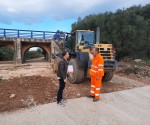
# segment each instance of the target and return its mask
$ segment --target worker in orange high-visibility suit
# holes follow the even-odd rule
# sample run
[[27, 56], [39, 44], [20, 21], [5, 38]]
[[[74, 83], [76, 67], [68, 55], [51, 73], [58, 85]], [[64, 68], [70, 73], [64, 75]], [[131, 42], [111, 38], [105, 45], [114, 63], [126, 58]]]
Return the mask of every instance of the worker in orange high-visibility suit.
[[99, 54], [99, 50], [97, 48], [93, 48], [92, 52], [93, 56], [91, 68], [90, 72], [91, 80], [91, 88], [90, 95], [86, 95], [88, 96], [86, 97], [93, 98], [93, 101], [98, 101], [100, 98], [100, 92], [102, 84], [102, 78], [104, 75], [104, 61], [103, 57]]

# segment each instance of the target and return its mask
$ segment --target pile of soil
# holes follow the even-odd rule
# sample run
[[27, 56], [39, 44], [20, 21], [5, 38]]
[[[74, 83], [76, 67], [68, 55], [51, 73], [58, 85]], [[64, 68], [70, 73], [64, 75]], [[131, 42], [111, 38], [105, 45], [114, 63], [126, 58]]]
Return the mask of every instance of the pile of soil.
[[141, 61], [139, 62], [131, 61], [125, 62], [127, 61], [121, 61], [123, 62], [119, 62], [117, 66], [118, 66], [116, 72], [114, 73], [120, 76], [126, 77], [137, 81], [143, 82], [149, 84], [150, 82], [150, 63], [148, 62]]
[[37, 76], [32, 76], [30, 77], [26, 76], [28, 77], [23, 77], [11, 79], [6, 81], [1, 81], [0, 84], [0, 112], [5, 111], [13, 110], [15, 109], [27, 107], [33, 106], [39, 104], [53, 102], [54, 98], [56, 94], [57, 87], [54, 83], [52, 78]]
[[[56, 97], [58, 88], [58, 80], [55, 78], [44, 77], [38, 76], [25, 76], [23, 77], [10, 79], [8, 80], [1, 80], [0, 83], [0, 112], [9, 111], [11, 111], [22, 108], [27, 108], [41, 104], [49, 103], [54, 102], [56, 101]], [[84, 83], [76, 84], [67, 83], [64, 92], [64, 98], [70, 99], [73, 98], [77, 98], [86, 96], [89, 93], [90, 89], [90, 80], [88, 79], [82, 82]], [[114, 82], [115, 80], [112, 82], [104, 83], [101, 90], [102, 93], [106, 93], [111, 92], [118, 91], [135, 87], [137, 87], [133, 84], [127, 84], [118, 82]]]

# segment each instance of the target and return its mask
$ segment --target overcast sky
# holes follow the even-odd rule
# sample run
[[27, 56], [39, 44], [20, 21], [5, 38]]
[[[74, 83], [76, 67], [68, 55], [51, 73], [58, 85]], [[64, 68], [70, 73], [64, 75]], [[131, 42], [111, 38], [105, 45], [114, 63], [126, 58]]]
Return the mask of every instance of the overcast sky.
[[135, 5], [140, 5], [138, 4], [144, 5], [150, 3], [149, 0], [128, 0], [130, 1], [124, 0], [0, 0], [0, 28], [6, 28], [25, 29], [40, 30], [55, 31], [58, 29], [60, 30], [69, 32], [71, 29], [71, 24], [76, 21], [78, 17], [83, 17], [89, 14], [104, 13], [102, 12], [110, 11], [114, 12], [118, 9], [126, 8]]

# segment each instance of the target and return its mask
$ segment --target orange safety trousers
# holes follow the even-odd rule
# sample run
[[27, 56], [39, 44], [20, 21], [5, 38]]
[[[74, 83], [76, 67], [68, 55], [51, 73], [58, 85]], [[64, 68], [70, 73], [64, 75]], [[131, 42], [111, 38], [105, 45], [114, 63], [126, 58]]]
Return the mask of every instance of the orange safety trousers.
[[99, 77], [99, 79], [97, 81], [96, 78], [97, 77], [91, 76], [91, 89], [90, 94], [91, 96], [95, 96], [96, 99], [99, 99], [100, 97], [100, 91], [102, 84], [102, 77]]

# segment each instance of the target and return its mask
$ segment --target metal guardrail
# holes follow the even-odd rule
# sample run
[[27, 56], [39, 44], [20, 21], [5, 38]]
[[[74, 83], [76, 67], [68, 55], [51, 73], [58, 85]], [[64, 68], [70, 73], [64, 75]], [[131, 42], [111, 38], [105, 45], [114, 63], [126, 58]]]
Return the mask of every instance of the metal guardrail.
[[57, 36], [58, 35], [59, 37], [60, 33], [61, 32], [56, 32], [42, 31], [27, 30], [10, 29], [6, 29], [0, 28], [0, 38], [23, 38], [38, 39], [54, 39], [56, 35]]

